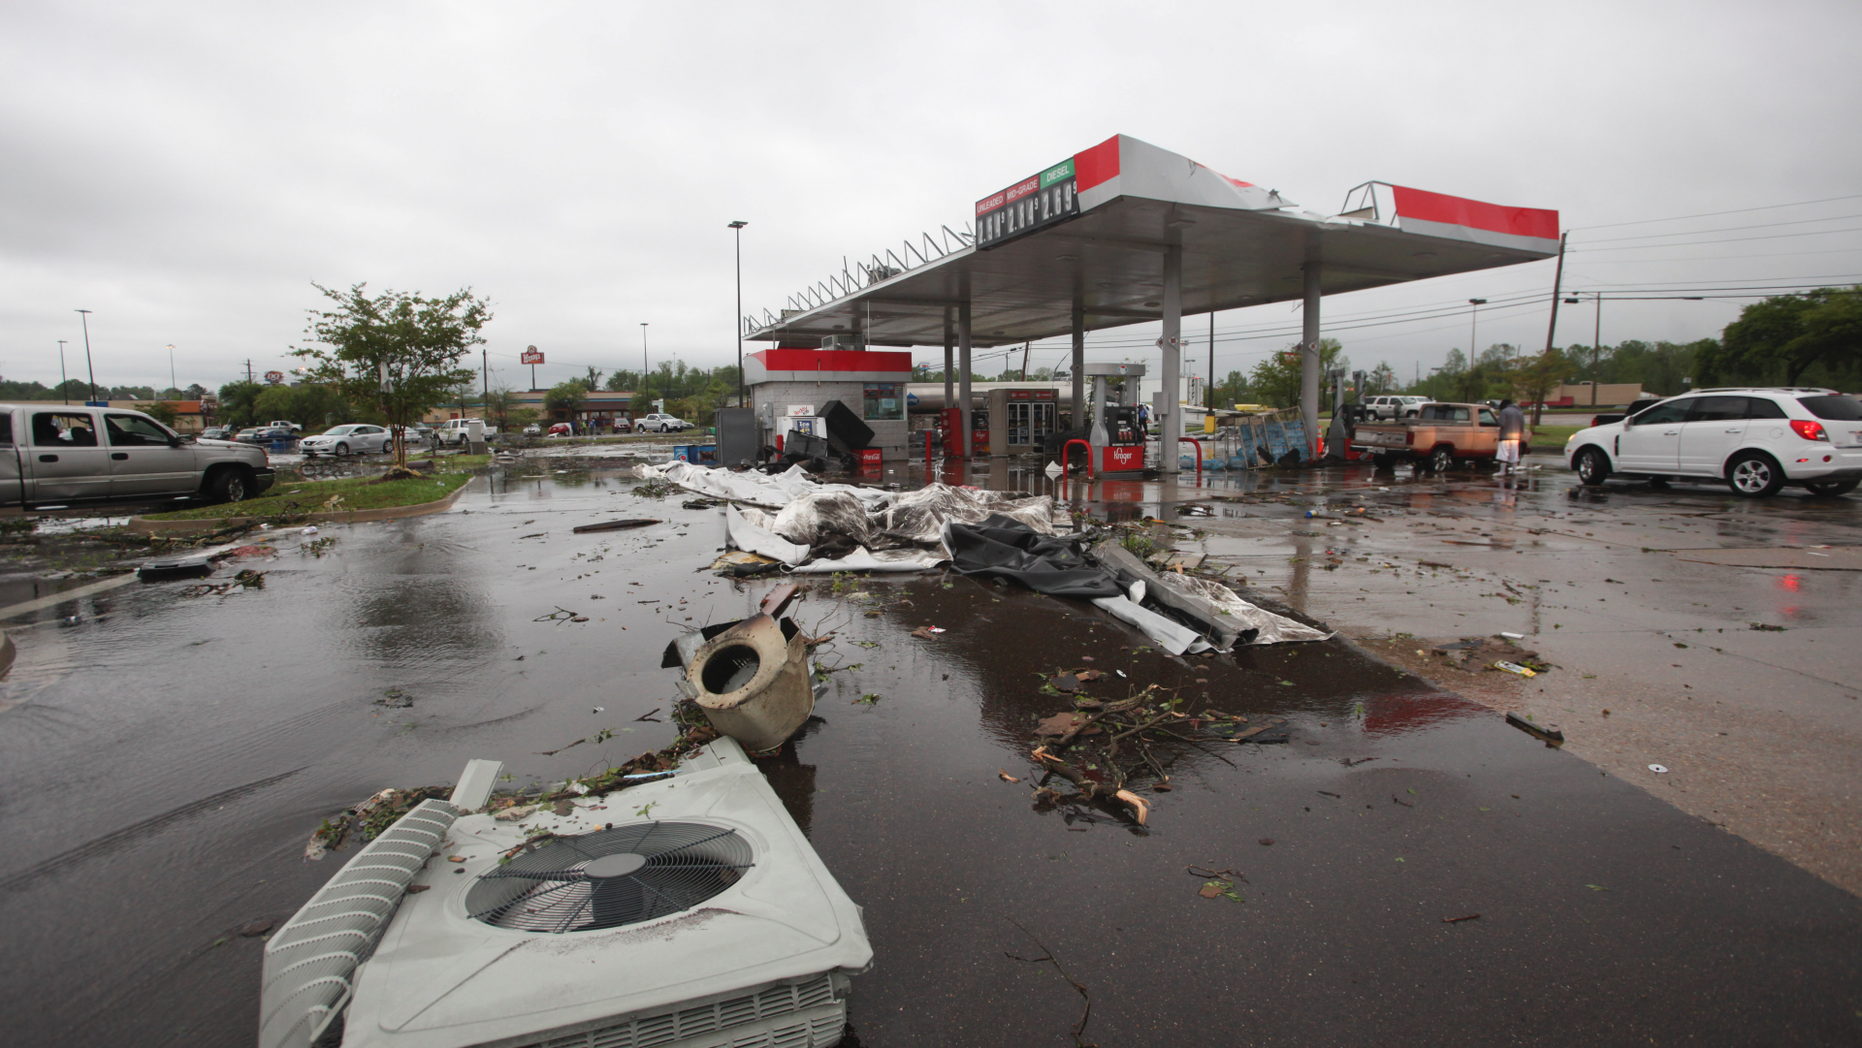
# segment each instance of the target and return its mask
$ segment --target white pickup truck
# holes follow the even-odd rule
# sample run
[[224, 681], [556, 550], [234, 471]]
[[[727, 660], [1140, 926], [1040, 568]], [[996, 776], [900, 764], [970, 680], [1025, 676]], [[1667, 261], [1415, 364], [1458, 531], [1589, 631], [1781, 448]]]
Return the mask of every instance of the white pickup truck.
[[446, 445], [463, 445], [470, 440], [470, 426], [476, 422], [483, 426], [483, 437], [489, 439], [497, 433], [496, 427], [481, 419], [450, 419], [442, 424], [435, 430], [439, 443]]
[[0, 404], [0, 505], [33, 505], [104, 499], [196, 495], [235, 503], [259, 494], [271, 486], [275, 477], [264, 449], [223, 440], [200, 440], [179, 434], [145, 414], [123, 409], [37, 404]]

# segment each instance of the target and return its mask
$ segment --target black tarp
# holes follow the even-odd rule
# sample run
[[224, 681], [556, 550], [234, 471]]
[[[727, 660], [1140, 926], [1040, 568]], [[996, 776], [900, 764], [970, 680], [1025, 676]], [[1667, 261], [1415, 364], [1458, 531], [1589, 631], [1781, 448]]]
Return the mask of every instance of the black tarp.
[[1039, 534], [1020, 521], [993, 513], [979, 524], [971, 525], [948, 522], [942, 538], [951, 556], [953, 569], [963, 574], [1011, 578], [1043, 594], [1090, 599], [1125, 595], [1114, 574], [1090, 560], [1075, 539]]

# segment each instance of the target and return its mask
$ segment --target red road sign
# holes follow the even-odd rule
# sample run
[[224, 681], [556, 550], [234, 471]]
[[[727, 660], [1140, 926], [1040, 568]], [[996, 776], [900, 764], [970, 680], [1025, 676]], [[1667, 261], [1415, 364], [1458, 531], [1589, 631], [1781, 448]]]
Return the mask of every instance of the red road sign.
[[275, 385], [283, 383], [285, 375], [280, 371], [273, 370], [265, 373], [264, 378], [266, 382]]

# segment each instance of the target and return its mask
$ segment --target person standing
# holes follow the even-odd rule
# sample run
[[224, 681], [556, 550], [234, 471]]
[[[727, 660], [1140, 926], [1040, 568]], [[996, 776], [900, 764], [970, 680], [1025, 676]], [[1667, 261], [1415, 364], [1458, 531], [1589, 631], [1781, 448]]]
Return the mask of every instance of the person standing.
[[1499, 431], [1496, 458], [1503, 476], [1510, 476], [1517, 471], [1521, 463], [1523, 446], [1527, 437], [1526, 420], [1522, 410], [1510, 398], [1503, 399], [1498, 414]]

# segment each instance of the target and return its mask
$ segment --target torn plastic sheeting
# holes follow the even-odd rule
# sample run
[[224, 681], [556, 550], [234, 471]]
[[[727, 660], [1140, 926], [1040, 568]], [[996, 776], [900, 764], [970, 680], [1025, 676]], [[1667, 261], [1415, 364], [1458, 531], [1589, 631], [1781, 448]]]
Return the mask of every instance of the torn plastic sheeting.
[[1213, 650], [1213, 646], [1193, 631], [1171, 619], [1141, 606], [1124, 596], [1093, 598], [1095, 605], [1113, 616], [1138, 628], [1172, 656]]
[[798, 497], [783, 507], [767, 526], [777, 535], [790, 541], [813, 547], [831, 541], [837, 536], [858, 545], [872, 545], [872, 540], [867, 508], [859, 499], [844, 491], [831, 490]]
[[1104, 540], [1094, 547], [1092, 555], [1131, 587], [1129, 599], [1142, 605], [1147, 597], [1197, 626], [1199, 632], [1211, 638], [1218, 649], [1227, 650], [1239, 642], [1245, 644], [1253, 641], [1257, 634], [1253, 629], [1242, 629], [1223, 621], [1209, 601], [1200, 596], [1167, 586], [1142, 560], [1112, 540]]
[[925, 545], [942, 542], [944, 523], [979, 524], [995, 514], [1020, 522], [1042, 535], [1053, 535], [1053, 499], [1049, 496], [1024, 496], [935, 483], [917, 490], [894, 495], [884, 506], [874, 512], [871, 525], [876, 533], [891, 539]]
[[1262, 644], [1329, 639], [1332, 634], [1251, 604], [1218, 581], [1176, 572], [1156, 572], [1122, 547], [1108, 540], [1096, 546], [1092, 553], [1117, 572], [1122, 580], [1148, 583], [1148, 588], [1132, 598], [1141, 601], [1147, 591], [1151, 599], [1208, 626], [1207, 633], [1225, 649], [1234, 644]]
[[961, 574], [1011, 578], [1038, 592], [1055, 596], [1125, 599], [1124, 590], [1111, 572], [1087, 559], [1074, 538], [1037, 534], [1025, 523], [994, 513], [977, 525], [946, 521], [941, 538], [951, 557], [953, 568]]
[[1249, 603], [1218, 581], [1166, 571], [1158, 576], [1162, 588], [1176, 589], [1201, 597], [1215, 607], [1221, 614], [1232, 617], [1246, 630], [1259, 630], [1254, 639], [1242, 643], [1263, 644], [1324, 640], [1332, 638], [1333, 633], [1315, 628]]

